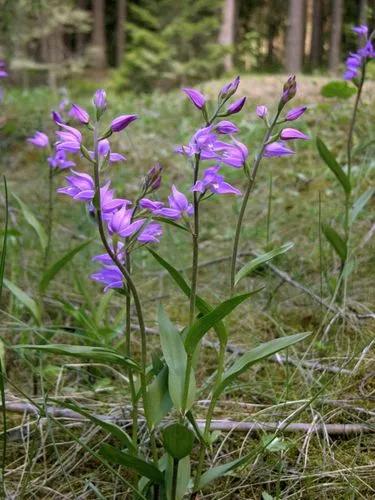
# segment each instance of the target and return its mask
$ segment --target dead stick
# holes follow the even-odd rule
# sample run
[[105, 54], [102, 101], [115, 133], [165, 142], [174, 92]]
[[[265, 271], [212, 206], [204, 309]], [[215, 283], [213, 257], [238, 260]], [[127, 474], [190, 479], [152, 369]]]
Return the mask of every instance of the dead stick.
[[[211, 430], [217, 430], [231, 432], [245, 432], [249, 433], [282, 431], [283, 432], [306, 432], [327, 433], [331, 435], [343, 435], [375, 432], [375, 425], [365, 424], [321, 424], [299, 423], [291, 423], [281, 428], [282, 423], [274, 422], [235, 421], [225, 420], [213, 420], [211, 423]], [[48, 405], [47, 410], [48, 415], [52, 417], [78, 421], [88, 421], [85, 417], [69, 409], [49, 406]], [[24, 414], [30, 414], [39, 417], [40, 415], [37, 408], [30, 403], [19, 401], [15, 402], [6, 402], [6, 410], [10, 412]], [[95, 415], [106, 421], [113, 421], [119, 424], [131, 425], [131, 420], [120, 419], [112, 416], [104, 415]], [[204, 428], [205, 424], [205, 420], [197, 420], [197, 423], [200, 428]]]

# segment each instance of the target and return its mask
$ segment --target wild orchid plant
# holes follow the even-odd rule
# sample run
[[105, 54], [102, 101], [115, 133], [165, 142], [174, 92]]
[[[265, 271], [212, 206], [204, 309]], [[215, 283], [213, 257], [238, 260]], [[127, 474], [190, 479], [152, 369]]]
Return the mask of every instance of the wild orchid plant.
[[375, 57], [375, 50], [373, 44], [374, 31], [370, 36], [366, 25], [352, 28], [358, 37], [358, 48], [356, 52], [350, 53], [346, 61], [346, 69], [343, 76], [344, 80], [352, 82], [355, 86], [355, 99], [347, 136], [346, 153], [346, 170], [340, 165], [333, 154], [321, 139], [317, 138], [317, 145], [320, 156], [334, 174], [342, 187], [344, 196], [343, 237], [330, 224], [322, 224], [323, 233], [340, 260], [340, 272], [333, 295], [335, 300], [336, 296], [345, 306], [347, 291], [347, 280], [353, 268], [353, 263], [350, 246], [351, 228], [359, 214], [373, 195], [375, 191], [372, 187], [361, 195], [353, 203], [353, 181], [352, 174], [353, 152], [353, 141], [356, 121], [363, 88], [365, 81], [367, 64]]
[[[72, 171], [66, 178], [67, 186], [59, 188], [58, 192], [86, 205], [89, 212], [95, 216], [101, 241], [105, 251], [92, 258], [101, 268], [90, 277], [104, 286], [104, 292], [114, 288], [125, 296], [126, 317], [125, 328], [125, 347], [123, 352], [106, 347], [53, 344], [23, 347], [78, 357], [122, 366], [127, 372], [131, 402], [131, 436], [114, 424], [98, 419], [73, 402], [65, 404], [103, 427], [117, 442], [117, 446], [103, 444], [99, 454], [109, 462], [122, 465], [133, 471], [133, 480], [130, 486], [137, 498], [178, 499], [189, 493], [194, 498], [198, 491], [217, 478], [249, 462], [253, 456], [247, 455], [233, 461], [204, 471], [204, 458], [212, 445], [211, 422], [219, 397], [244, 371], [255, 363], [305, 338], [305, 333], [275, 339], [261, 345], [241, 356], [227, 368], [225, 362], [228, 333], [222, 319], [257, 291], [234, 295], [238, 282], [263, 262], [288, 250], [290, 245], [280, 247], [249, 263], [236, 273], [239, 241], [246, 208], [262, 159], [293, 155], [293, 151], [284, 144], [288, 141], [309, 138], [296, 129], [282, 126], [302, 116], [307, 107], [297, 107], [283, 114], [285, 106], [296, 95], [296, 80], [292, 75], [285, 84], [272, 118], [266, 106], [257, 106], [256, 114], [264, 123], [265, 133], [258, 152], [250, 165], [248, 148], [234, 137], [239, 131], [238, 127], [226, 118], [241, 111], [246, 101], [245, 96], [229, 103], [237, 91], [240, 81], [239, 76], [220, 90], [216, 103], [211, 103], [199, 90], [188, 88], [182, 90], [202, 115], [203, 125], [192, 136], [188, 144], [177, 147], [176, 152], [191, 161], [191, 199], [173, 184], [167, 203], [156, 199], [155, 195], [161, 183], [162, 167], [156, 164], [148, 171], [134, 200], [116, 197], [110, 179], [103, 181], [103, 176], [109, 177], [112, 163], [126, 160], [120, 153], [113, 152], [110, 138], [128, 128], [139, 117], [133, 114], [117, 116], [107, 125], [103, 124], [107, 107], [105, 90], [98, 89], [93, 98], [94, 111], [91, 115], [79, 105], [74, 104], [71, 113], [91, 137], [92, 149], [84, 132], [65, 123], [61, 116], [53, 116], [58, 127], [53, 168], [63, 169], [72, 167], [70, 156], [81, 154], [89, 166], [89, 172]], [[199, 295], [199, 245], [201, 218], [205, 201], [214, 196], [242, 196], [240, 189], [226, 182], [224, 172], [226, 167], [243, 170], [246, 187], [236, 228], [231, 265], [229, 299], [213, 307]], [[144, 311], [136, 282], [133, 275], [132, 262], [138, 250], [145, 246], [189, 299], [189, 322], [181, 331], [174, 325], [160, 306], [158, 316], [162, 357], [151, 356], [145, 325]], [[196, 385], [195, 372], [197, 367], [199, 347], [203, 338], [212, 327], [216, 333], [220, 345], [216, 372], [211, 389], [211, 397], [203, 432], [195, 417]], [[192, 270], [190, 284], [181, 273], [150, 247], [161, 240], [164, 223], [190, 237], [192, 244]], [[130, 317], [132, 302], [135, 307], [139, 330], [141, 351], [139, 359], [134, 354]], [[40, 147], [48, 146], [48, 138], [39, 132], [30, 142]], [[148, 439], [142, 438], [139, 424], [142, 420], [146, 424]], [[197, 459], [195, 471], [191, 472], [191, 454]]]

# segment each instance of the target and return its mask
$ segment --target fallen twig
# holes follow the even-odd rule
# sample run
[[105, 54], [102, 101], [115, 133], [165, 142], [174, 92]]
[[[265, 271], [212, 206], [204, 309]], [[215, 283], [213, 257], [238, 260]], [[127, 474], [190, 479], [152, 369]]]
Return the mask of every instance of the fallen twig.
[[[280, 422], [265, 422], [243, 421], [219, 420], [212, 420], [211, 425], [211, 430], [216, 430], [232, 432], [245, 432], [249, 433], [266, 432], [302, 432], [309, 433], [313, 432], [320, 433], [324, 432], [333, 435], [343, 435], [375, 432], [375, 425], [367, 424], [321, 424], [299, 423], [291, 423], [284, 425]], [[38, 417], [43, 417], [35, 406], [30, 403], [21, 401], [6, 402], [6, 410], [10, 412], [24, 414], [30, 414]], [[49, 406], [46, 409], [47, 415], [52, 417], [78, 421], [88, 421], [85, 417], [69, 409]], [[118, 424], [131, 425], [131, 420], [121, 419], [117, 417], [105, 415], [94, 415], [103, 420], [115, 422]], [[200, 428], [204, 428], [205, 424], [205, 420], [197, 420], [197, 423]]]

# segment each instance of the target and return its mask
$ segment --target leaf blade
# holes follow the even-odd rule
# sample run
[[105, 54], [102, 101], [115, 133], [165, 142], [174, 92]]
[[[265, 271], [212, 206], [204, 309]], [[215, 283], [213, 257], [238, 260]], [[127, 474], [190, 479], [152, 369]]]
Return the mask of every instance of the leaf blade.
[[31, 211], [29, 207], [14, 194], [13, 195], [20, 207], [23, 215], [27, 223], [33, 228], [37, 235], [43, 251], [45, 251], [48, 244], [48, 238], [46, 233], [40, 222], [39, 222], [35, 216]]
[[327, 147], [323, 141], [318, 137], [317, 137], [316, 141], [317, 147], [319, 154], [323, 160], [336, 177], [339, 182], [347, 195], [351, 192], [351, 186], [350, 181], [348, 177], [341, 167], [332, 153]]
[[341, 237], [332, 227], [327, 224], [322, 224], [322, 229], [323, 233], [328, 241], [335, 251], [340, 258], [342, 262], [345, 262], [347, 258], [347, 246], [345, 242]]
[[15, 296], [17, 300], [21, 303], [29, 310], [36, 321], [40, 326], [41, 322], [41, 312], [40, 308], [36, 302], [30, 296], [11, 281], [4, 278], [3, 282], [10, 292]]

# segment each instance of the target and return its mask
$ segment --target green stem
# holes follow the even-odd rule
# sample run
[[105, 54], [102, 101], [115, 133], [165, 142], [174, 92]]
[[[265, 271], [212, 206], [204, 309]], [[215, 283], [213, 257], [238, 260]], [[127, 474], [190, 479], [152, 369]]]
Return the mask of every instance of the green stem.
[[[366, 65], [364, 64], [362, 68], [361, 77], [357, 88], [357, 92], [349, 127], [347, 143], [347, 174], [350, 186], [351, 184], [352, 158], [353, 139], [356, 120], [361, 96], [366, 74]], [[346, 260], [341, 265], [341, 273], [343, 273], [349, 254], [349, 250], [351, 226], [350, 221], [351, 195], [351, 191], [345, 194], [345, 212], [344, 227], [346, 247]], [[342, 296], [344, 305], [345, 308], [347, 289], [347, 277], [345, 275], [342, 283], [343, 287], [343, 292]], [[340, 298], [341, 293], [338, 293]]]
[[51, 246], [52, 237], [53, 221], [53, 177], [54, 173], [53, 169], [49, 166], [48, 187], [48, 195], [47, 218], [47, 242], [44, 255], [44, 263], [43, 261], [44, 271], [46, 268], [48, 263]]
[[172, 481], [171, 496], [171, 500], [176, 500], [177, 496], [177, 488], [178, 472], [179, 460], [175, 458], [173, 458], [173, 468]]
[[215, 384], [213, 388], [211, 399], [207, 412], [204, 431], [203, 435], [203, 439], [204, 443], [201, 443], [199, 453], [197, 470], [194, 482], [194, 491], [198, 488], [199, 481], [203, 471], [204, 460], [206, 447], [209, 440], [209, 435], [211, 423], [213, 416], [217, 400], [218, 399], [214, 396], [216, 392], [216, 388], [220, 385], [223, 375], [225, 366], [226, 343], [220, 345], [218, 361], [218, 365]]
[[265, 148], [271, 136], [281, 111], [283, 108], [279, 106], [278, 110], [272, 122], [266, 131], [264, 136], [259, 154], [256, 157], [253, 164], [251, 173], [249, 175], [248, 182], [242, 203], [236, 227], [231, 260], [230, 282], [231, 294], [233, 296], [233, 292], [235, 280], [236, 266], [238, 254], [239, 241], [242, 227], [243, 220], [246, 210], [248, 201], [251, 193], [254, 186], [257, 173]]
[[[137, 397], [132, 369], [129, 367], [128, 373], [130, 392], [132, 404], [132, 437], [134, 445], [137, 446], [138, 420], [138, 410]], [[128, 292], [126, 298], [126, 318], [125, 341], [125, 355], [130, 358], [131, 354], [131, 297], [129, 287], [128, 288]], [[126, 265], [129, 275], [131, 272], [131, 267], [130, 256], [126, 251], [125, 260]]]
[[94, 172], [95, 192], [95, 200], [97, 220], [100, 237], [106, 251], [122, 274], [127, 284], [133, 298], [140, 330], [141, 344], [141, 365], [140, 376], [141, 390], [145, 415], [149, 430], [151, 430], [152, 426], [149, 419], [149, 406], [147, 390], [147, 379], [146, 375], [147, 361], [147, 342], [145, 326], [141, 304], [137, 290], [129, 272], [126, 268], [120, 261], [108, 242], [105, 231], [101, 213], [100, 187], [99, 168], [98, 139], [98, 127], [95, 123], [94, 134], [94, 143], [95, 157]]

